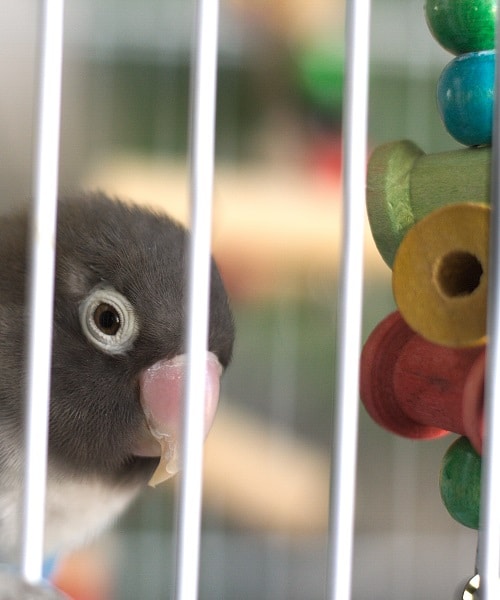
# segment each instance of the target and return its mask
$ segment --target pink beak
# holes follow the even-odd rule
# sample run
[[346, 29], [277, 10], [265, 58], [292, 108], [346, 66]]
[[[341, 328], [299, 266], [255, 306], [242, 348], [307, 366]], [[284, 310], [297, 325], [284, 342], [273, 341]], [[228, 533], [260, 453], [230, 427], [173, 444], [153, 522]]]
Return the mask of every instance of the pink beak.
[[[160, 456], [168, 474], [164, 479], [177, 471], [178, 443], [182, 433], [185, 371], [187, 363], [187, 355], [183, 354], [170, 359], [163, 359], [141, 372], [139, 377], [140, 389], [140, 399], [150, 433], [141, 440], [135, 450], [135, 455], [146, 456]], [[207, 436], [214, 419], [219, 398], [220, 378], [222, 368], [216, 356], [211, 352], [207, 352], [205, 374], [204, 431]]]

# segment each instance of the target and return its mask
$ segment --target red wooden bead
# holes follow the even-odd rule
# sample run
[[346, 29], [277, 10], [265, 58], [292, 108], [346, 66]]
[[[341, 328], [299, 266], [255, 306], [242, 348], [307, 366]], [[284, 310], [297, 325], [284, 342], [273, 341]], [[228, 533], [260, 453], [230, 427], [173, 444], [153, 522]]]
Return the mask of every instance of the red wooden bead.
[[485, 347], [461, 348], [450, 348], [430, 343], [411, 329], [396, 311], [382, 321], [374, 330], [364, 346], [361, 359], [360, 390], [362, 400], [370, 416], [379, 424], [394, 433], [414, 439], [426, 439], [440, 437], [451, 431], [467, 436], [476, 450], [481, 453], [483, 429], [483, 396], [485, 361]]

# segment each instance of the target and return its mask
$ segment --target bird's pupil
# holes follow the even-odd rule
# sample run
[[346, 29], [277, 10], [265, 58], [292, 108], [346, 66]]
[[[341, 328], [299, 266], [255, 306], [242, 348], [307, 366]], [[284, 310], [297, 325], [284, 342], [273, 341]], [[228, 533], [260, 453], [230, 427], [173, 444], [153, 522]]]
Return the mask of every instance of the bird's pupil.
[[120, 327], [120, 318], [115, 308], [108, 304], [104, 303], [98, 306], [94, 314], [94, 321], [101, 331], [109, 335], [115, 335]]

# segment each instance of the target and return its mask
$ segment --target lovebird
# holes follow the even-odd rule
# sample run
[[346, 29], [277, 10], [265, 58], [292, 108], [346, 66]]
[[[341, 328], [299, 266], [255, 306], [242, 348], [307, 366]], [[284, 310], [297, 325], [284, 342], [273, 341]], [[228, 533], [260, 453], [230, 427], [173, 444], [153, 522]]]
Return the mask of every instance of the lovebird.
[[[184, 385], [188, 243], [189, 231], [168, 216], [98, 193], [86, 193], [59, 200], [58, 214], [47, 485], [45, 549], [47, 555], [64, 552], [90, 539], [114, 522], [147, 483], [157, 484], [177, 471]], [[18, 558], [24, 467], [24, 398], [26, 365], [25, 346], [28, 322], [26, 303], [27, 286], [29, 214], [21, 211], [0, 217], [0, 563], [14, 564]], [[206, 357], [205, 433], [216, 415], [220, 378], [231, 359], [234, 340], [234, 323], [227, 294], [215, 263], [212, 258], [208, 347]]]

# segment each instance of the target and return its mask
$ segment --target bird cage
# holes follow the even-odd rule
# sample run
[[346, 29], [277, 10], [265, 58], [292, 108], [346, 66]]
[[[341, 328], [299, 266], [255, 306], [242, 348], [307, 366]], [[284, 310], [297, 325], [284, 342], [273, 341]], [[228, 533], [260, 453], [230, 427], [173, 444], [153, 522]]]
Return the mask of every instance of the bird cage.
[[[497, 205], [498, 117], [494, 101], [496, 1], [357, 0], [277, 3], [213, 0], [42, 1], [7, 0], [2, 26], [4, 95], [0, 100], [4, 161], [0, 165], [1, 213], [11, 213], [28, 196], [32, 223], [26, 347], [26, 470], [23, 501], [22, 557], [7, 573], [49, 593], [44, 578], [75, 600], [200, 599], [339, 600], [497, 598], [499, 583], [498, 419], [498, 286], [495, 265], [498, 259]], [[81, 548], [64, 554], [44, 573], [44, 522], [51, 365], [57, 199], [80, 189], [97, 190], [168, 214], [191, 229], [185, 303], [186, 374], [181, 473], [155, 489], [147, 488], [113, 527]], [[217, 417], [203, 446], [204, 364], [210, 319], [211, 252], [229, 294], [237, 330], [232, 362], [223, 377]], [[462, 92], [462, 78], [473, 91]], [[469, 105], [455, 107], [466, 96]]]

